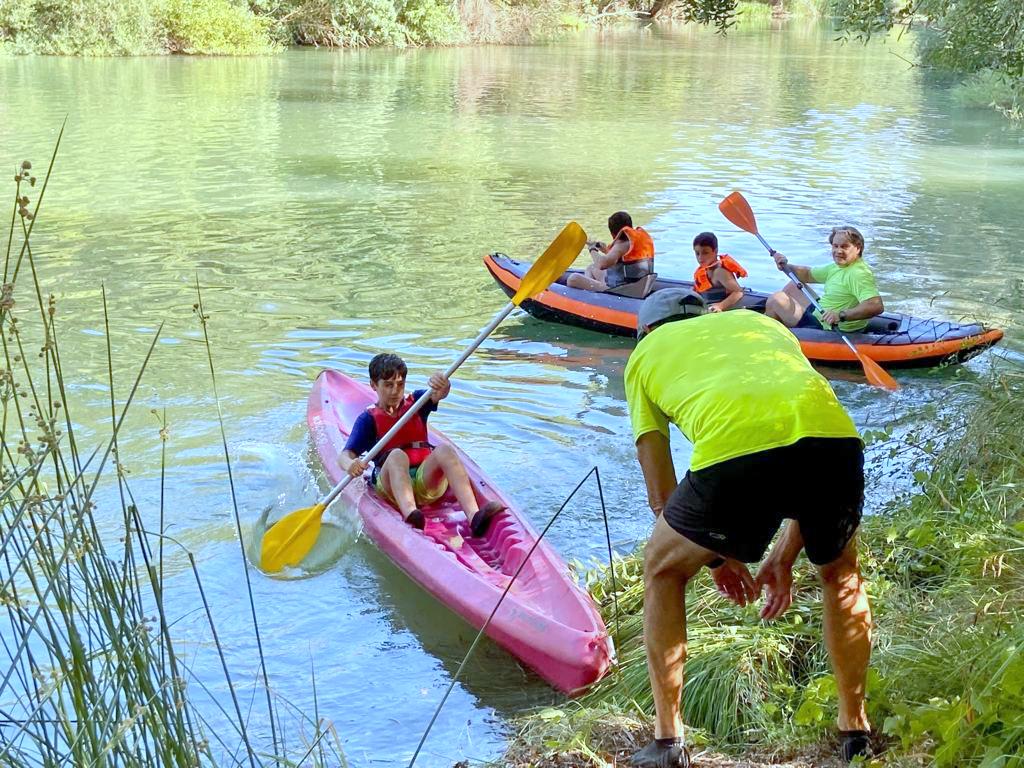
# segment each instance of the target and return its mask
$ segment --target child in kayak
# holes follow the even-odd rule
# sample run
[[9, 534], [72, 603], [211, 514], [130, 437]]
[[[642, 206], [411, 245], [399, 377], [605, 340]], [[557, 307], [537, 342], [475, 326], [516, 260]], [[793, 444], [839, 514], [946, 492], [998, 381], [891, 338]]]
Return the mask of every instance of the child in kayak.
[[643, 228], [634, 226], [630, 215], [625, 210], [611, 214], [608, 220], [609, 231], [613, 239], [609, 246], [597, 241], [588, 242], [588, 248], [592, 261], [583, 274], [572, 274], [567, 281], [567, 285], [572, 288], [601, 292], [640, 280], [653, 272], [654, 248], [653, 240]]
[[[450, 381], [441, 373], [436, 373], [429, 378], [430, 398], [375, 458], [371, 482], [377, 493], [397, 508], [406, 522], [421, 531], [425, 526], [425, 517], [420, 508], [438, 501], [450, 486], [470, 522], [471, 535], [479, 537], [485, 533], [493, 516], [506, 508], [499, 501], [490, 501], [480, 509], [465, 468], [456, 452], [448, 443], [435, 447], [428, 442], [427, 418], [450, 392]], [[409, 395], [405, 394], [407, 366], [398, 355], [383, 353], [375, 356], [369, 363], [369, 378], [378, 401], [357, 417], [339, 460], [342, 469], [354, 477], [359, 478], [370, 465], [359, 456], [371, 448], [412, 406], [427, 389], [418, 390]]]
[[708, 303], [708, 312], [720, 312], [733, 308], [743, 296], [743, 291], [736, 278], [748, 276], [746, 270], [728, 254], [718, 254], [718, 239], [713, 232], [702, 232], [693, 239], [693, 249], [699, 266], [694, 274], [694, 288]]

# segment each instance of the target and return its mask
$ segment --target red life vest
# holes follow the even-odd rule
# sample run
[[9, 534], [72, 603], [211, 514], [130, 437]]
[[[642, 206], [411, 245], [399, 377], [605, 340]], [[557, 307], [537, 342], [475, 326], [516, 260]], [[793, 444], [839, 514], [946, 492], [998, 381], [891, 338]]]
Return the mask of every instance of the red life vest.
[[[426, 425], [419, 413], [411, 418], [384, 447], [378, 455], [378, 459], [391, 450], [402, 449], [408, 456], [411, 468], [423, 463], [433, 450], [429, 443]], [[367, 408], [374, 420], [378, 440], [385, 435], [412, 406], [415, 402], [413, 395], [407, 395], [394, 414], [392, 415], [375, 405]]]
[[701, 293], [709, 291], [713, 288], [713, 283], [710, 275], [713, 270], [719, 267], [724, 268], [737, 277], [746, 277], [748, 273], [740, 264], [727, 254], [720, 254], [718, 262], [706, 267], [700, 264], [694, 274], [694, 278], [695, 290]]

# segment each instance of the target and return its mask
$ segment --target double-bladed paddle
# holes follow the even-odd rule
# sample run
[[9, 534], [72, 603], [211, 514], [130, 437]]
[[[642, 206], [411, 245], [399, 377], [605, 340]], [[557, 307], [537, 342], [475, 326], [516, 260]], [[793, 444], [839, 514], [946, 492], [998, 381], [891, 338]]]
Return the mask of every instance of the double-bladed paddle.
[[[721, 201], [718, 208], [728, 220], [745, 231], [754, 235], [772, 255], [776, 252], [759, 233], [753, 211], [743, 195], [738, 191], [734, 191]], [[893, 391], [900, 389], [898, 383], [877, 363], [859, 351], [849, 338], [837, 326], [835, 330], [850, 349], [862, 366], [868, 382], [874, 386]], [[808, 286], [798, 279], [793, 271], [788, 266], [783, 271], [805, 295], [815, 309], [822, 312], [817, 294]]]
[[[262, 540], [260, 566], [263, 571], [271, 573], [279, 571], [284, 567], [297, 565], [313, 548], [320, 531], [322, 514], [355, 477], [347, 475], [316, 505], [291, 512], [266, 531]], [[581, 250], [588, 238], [578, 222], [570, 222], [553, 241], [522, 278], [518, 290], [504, 309], [500, 311], [461, 355], [444, 373], [449, 378], [508, 315], [525, 300], [543, 291], [569, 267]], [[362, 458], [366, 461], [372, 460], [419, 410], [431, 396], [429, 388], [397, 422]]]

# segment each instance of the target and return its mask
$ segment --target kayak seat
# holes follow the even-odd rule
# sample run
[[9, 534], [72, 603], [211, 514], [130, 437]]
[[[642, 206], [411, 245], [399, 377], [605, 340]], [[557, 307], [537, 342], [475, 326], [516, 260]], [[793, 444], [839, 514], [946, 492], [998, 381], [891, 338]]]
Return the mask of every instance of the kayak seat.
[[510, 577], [514, 575], [527, 556], [529, 551], [529, 547], [526, 543], [517, 542], [506, 550], [501, 570]]
[[653, 291], [657, 277], [656, 272], [643, 277], [638, 280], [624, 284], [615, 288], [608, 289], [605, 293], [631, 298], [644, 299]]

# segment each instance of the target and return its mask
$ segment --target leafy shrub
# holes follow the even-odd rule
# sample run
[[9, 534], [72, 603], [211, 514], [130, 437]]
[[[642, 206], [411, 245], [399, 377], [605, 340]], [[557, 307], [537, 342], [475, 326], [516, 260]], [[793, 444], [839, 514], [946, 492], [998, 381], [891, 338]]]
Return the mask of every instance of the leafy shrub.
[[263, 53], [273, 49], [268, 34], [271, 20], [252, 14], [247, 8], [226, 0], [167, 0], [161, 11], [161, 20], [163, 24], [166, 50], [172, 53], [232, 55]]
[[409, 41], [416, 44], [443, 44], [456, 42], [463, 38], [463, 31], [459, 20], [450, 5], [442, 0], [410, 0], [403, 4], [398, 13], [398, 20]]
[[158, 23], [151, 9], [152, 3], [147, 0], [3, 0], [0, 4], [0, 41], [5, 41], [7, 50], [17, 53], [39, 53], [44, 54], [110, 56], [151, 54], [160, 52]]

